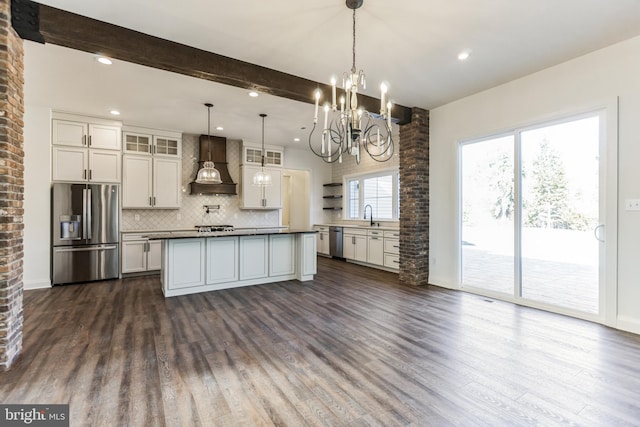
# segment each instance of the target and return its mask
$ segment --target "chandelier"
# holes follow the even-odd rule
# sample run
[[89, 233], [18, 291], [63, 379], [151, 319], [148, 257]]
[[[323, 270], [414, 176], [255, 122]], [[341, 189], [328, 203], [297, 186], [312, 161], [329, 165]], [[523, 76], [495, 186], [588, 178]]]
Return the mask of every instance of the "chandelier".
[[342, 154], [354, 156], [357, 164], [359, 164], [362, 150], [374, 160], [381, 162], [388, 161], [392, 156], [394, 149], [391, 126], [391, 116], [392, 102], [384, 103], [388, 87], [383, 82], [380, 87], [381, 94], [379, 114], [367, 111], [363, 107], [358, 105], [357, 95], [361, 88], [366, 89], [365, 75], [363, 70], [357, 71], [356, 64], [356, 10], [362, 6], [364, 0], [346, 0], [346, 6], [353, 11], [353, 27], [352, 64], [351, 71], [343, 73], [343, 80], [342, 84], [344, 93], [339, 97], [339, 110], [336, 97], [337, 93], [337, 81], [336, 77], [331, 77], [332, 95], [332, 103], [325, 103], [323, 107], [324, 113], [324, 125], [320, 134], [314, 137], [318, 121], [319, 103], [322, 93], [319, 88], [314, 92], [315, 102], [314, 124], [309, 137], [309, 146], [312, 152], [323, 159], [326, 163], [342, 162]]

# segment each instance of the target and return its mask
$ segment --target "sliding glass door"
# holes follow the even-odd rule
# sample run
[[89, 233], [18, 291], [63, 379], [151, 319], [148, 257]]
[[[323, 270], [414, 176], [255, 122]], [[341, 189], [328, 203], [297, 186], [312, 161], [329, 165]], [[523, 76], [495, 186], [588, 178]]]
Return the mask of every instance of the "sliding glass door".
[[462, 213], [461, 230], [462, 284], [507, 294], [513, 293], [514, 279], [514, 216], [515, 212], [514, 179], [514, 139], [511, 135], [469, 143], [463, 146], [461, 163], [462, 179], [461, 207]]
[[588, 115], [520, 130], [496, 138], [473, 141], [461, 145], [461, 287], [547, 306], [556, 306], [563, 310], [599, 314], [601, 255], [603, 248], [603, 224], [600, 216], [602, 195], [601, 186], [601, 114]]

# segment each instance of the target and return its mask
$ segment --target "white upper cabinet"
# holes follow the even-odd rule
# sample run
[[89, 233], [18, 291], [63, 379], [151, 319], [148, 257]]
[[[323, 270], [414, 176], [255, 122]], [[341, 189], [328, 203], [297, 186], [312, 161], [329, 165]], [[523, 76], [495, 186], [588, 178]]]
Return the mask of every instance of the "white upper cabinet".
[[154, 158], [153, 161], [153, 207], [160, 208], [179, 208], [181, 195], [181, 160], [165, 158]]
[[[262, 165], [262, 150], [261, 146], [243, 145], [242, 164], [249, 165]], [[265, 146], [265, 166], [276, 167], [283, 167], [283, 148], [274, 146]]]
[[259, 166], [241, 165], [241, 209], [278, 209], [282, 208], [282, 170], [279, 168], [271, 168], [265, 167], [265, 172], [271, 175], [272, 183], [270, 186], [259, 186], [253, 185], [253, 176], [262, 168]]
[[173, 131], [167, 131], [127, 126], [123, 132], [123, 138], [124, 142], [123, 151], [127, 154], [152, 155], [162, 157], [177, 158], [181, 158], [181, 146], [182, 148], [181, 134]]
[[123, 208], [148, 208], [152, 207], [152, 158], [139, 156], [123, 155], [123, 169], [122, 202]]
[[82, 117], [78, 115], [78, 121], [65, 120], [59, 119], [53, 119], [52, 124], [52, 145], [59, 145], [103, 149], [121, 151], [121, 129], [120, 125], [98, 124], [89, 122], [92, 118], [86, 118], [86, 122], [82, 121]]
[[53, 120], [52, 125], [52, 143], [55, 145], [60, 145], [82, 147], [86, 147], [88, 143], [87, 139], [88, 135], [88, 124], [86, 123], [77, 122], [62, 120]]
[[177, 132], [127, 126], [123, 131], [124, 148], [123, 163], [123, 178], [122, 182], [123, 204], [123, 209], [134, 208], [142, 209], [151, 208], [174, 209], [180, 208], [181, 200], [182, 177], [181, 166], [181, 134]]
[[114, 150], [121, 151], [121, 128], [119, 127], [97, 124], [89, 124], [89, 129], [88, 144], [90, 148], [93, 148], [109, 150]]
[[86, 181], [110, 183], [119, 183], [121, 179], [121, 160], [120, 156], [121, 144], [121, 122], [54, 112], [52, 123], [52, 180], [57, 181]]

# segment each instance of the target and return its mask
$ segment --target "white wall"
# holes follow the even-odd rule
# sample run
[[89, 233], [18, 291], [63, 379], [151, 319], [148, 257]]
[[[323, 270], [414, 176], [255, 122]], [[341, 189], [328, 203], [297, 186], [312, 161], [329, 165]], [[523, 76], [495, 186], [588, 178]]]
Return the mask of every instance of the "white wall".
[[285, 150], [284, 161], [284, 169], [306, 170], [310, 172], [310, 192], [309, 196], [310, 204], [310, 220], [311, 224], [318, 224], [323, 222], [323, 201], [322, 197], [323, 193], [323, 189], [322, 185], [331, 181], [331, 165], [327, 164], [321, 159], [313, 154], [309, 149], [299, 149], [287, 147]]
[[[430, 111], [430, 283], [453, 288], [458, 288], [458, 219], [457, 153], [458, 141], [483, 136], [548, 119], [600, 107], [608, 107], [607, 123], [611, 126], [607, 143], [615, 151], [616, 99], [619, 95], [618, 163], [616, 176], [615, 157], [608, 165], [608, 191], [618, 180], [618, 193], [610, 191], [607, 195], [607, 217], [610, 225], [618, 221], [617, 235], [609, 236], [618, 241], [618, 255], [615, 259], [615, 248], [610, 248], [614, 258], [608, 264], [607, 288], [609, 315], [608, 324], [640, 333], [640, 261], [640, 212], [629, 212], [622, 209], [626, 198], [640, 198], [640, 169], [635, 162], [640, 159], [640, 43], [640, 36], [626, 41], [438, 108]], [[616, 233], [615, 227], [609, 227], [607, 233]], [[617, 298], [615, 294], [617, 272]]]
[[[24, 272], [23, 279], [25, 290], [50, 286], [50, 175], [51, 160], [50, 156], [51, 122], [50, 109], [45, 107], [25, 104], [24, 139], [25, 165], [24, 178], [25, 182], [24, 201]], [[30, 94], [26, 88], [26, 97]]]

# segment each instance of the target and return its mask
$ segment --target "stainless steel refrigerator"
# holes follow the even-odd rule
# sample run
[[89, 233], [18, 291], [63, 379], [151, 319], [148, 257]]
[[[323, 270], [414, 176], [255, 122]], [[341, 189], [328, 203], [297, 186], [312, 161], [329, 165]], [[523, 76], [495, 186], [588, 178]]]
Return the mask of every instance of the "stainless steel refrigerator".
[[119, 186], [110, 184], [54, 183], [52, 190], [52, 284], [76, 283], [115, 278], [119, 277]]

